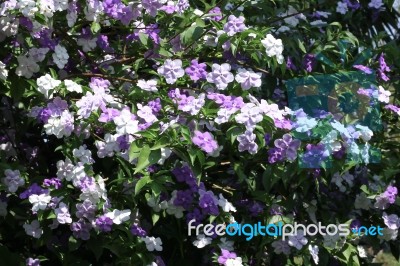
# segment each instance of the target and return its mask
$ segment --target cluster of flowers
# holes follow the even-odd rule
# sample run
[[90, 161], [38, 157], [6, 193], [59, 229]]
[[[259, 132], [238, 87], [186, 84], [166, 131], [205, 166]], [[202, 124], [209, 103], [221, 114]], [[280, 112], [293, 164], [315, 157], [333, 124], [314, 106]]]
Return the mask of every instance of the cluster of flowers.
[[[394, 213], [398, 199], [397, 184], [368, 169], [371, 157], [374, 132], [367, 126], [339, 121], [336, 115], [319, 110], [319, 115], [312, 117], [302, 109], [294, 110], [258, 96], [266, 86], [263, 75], [271, 74], [262, 67], [296, 69], [289, 56], [285, 64], [283, 40], [278, 37], [307, 18], [290, 5], [287, 12], [277, 14], [285, 24], [277, 24], [277, 32], [272, 34], [264, 29], [259, 34], [245, 19], [239, 8], [232, 6], [207, 8], [203, 11], [192, 8], [187, 0], [170, 1], [148, 0], [127, 3], [120, 0], [92, 0], [80, 1], [54, 0], [6, 0], [0, 6], [0, 41], [13, 52], [0, 62], [0, 78], [5, 85], [14, 86], [19, 79], [29, 79], [30, 90], [23, 95], [29, 107], [25, 120], [42, 130], [41, 141], [62, 152], [63, 158], [37, 172], [12, 160], [16, 155], [8, 150], [10, 165], [1, 164], [0, 216], [14, 220], [14, 213], [8, 202], [18, 201], [30, 210], [21, 225], [27, 236], [37, 239], [60, 233], [84, 243], [101, 237], [121, 247], [134, 238], [132, 251], [142, 252], [145, 265], [164, 265], [163, 256], [167, 256], [165, 241], [189, 241], [198, 249], [208, 248], [216, 255], [212, 262], [227, 266], [254, 265], [257, 258], [248, 254], [240, 254], [243, 243], [215, 235], [211, 237], [201, 233], [191, 239], [186, 236], [172, 240], [168, 222], [178, 220], [179, 228], [194, 219], [197, 224], [217, 221], [227, 223], [268, 215], [268, 220], [284, 216], [287, 222], [299, 221], [298, 211], [306, 213], [309, 221], [317, 221], [319, 198], [344, 200], [355, 206], [340, 219], [352, 219], [352, 228], [359, 227], [365, 209], [385, 225], [382, 241], [395, 241], [400, 227], [400, 218]], [[338, 254], [344, 245], [357, 244], [359, 239], [342, 238], [338, 235], [306, 237], [303, 230], [285, 240], [267, 240], [275, 254], [304, 254], [319, 263], [319, 249], [326, 248], [332, 254]], [[319, 196], [314, 198], [294, 192], [297, 208], [289, 209], [281, 192], [257, 191], [252, 179], [269, 171], [283, 180], [290, 165], [300, 166], [296, 174], [314, 178], [303, 182], [311, 185], [316, 180]], [[358, 93], [400, 115], [400, 107], [389, 103], [391, 92], [381, 87], [359, 88]], [[176, 34], [155, 21], [169, 21], [176, 15], [196, 19], [183, 33]], [[389, 81], [391, 68], [386, 64], [384, 54], [379, 54], [377, 72], [382, 82]], [[120, 37], [124, 41], [110, 41], [108, 27], [117, 26], [127, 30], [133, 25], [134, 29]], [[338, 2], [337, 12], [344, 14], [349, 10], [362, 8], [356, 1]], [[27, 265], [40, 265], [39, 253], [32, 249], [25, 252]], [[304, 60], [304, 71], [312, 72], [316, 64], [314, 55], [308, 53]], [[196, 49], [217, 52], [223, 55], [209, 60]], [[367, 75], [373, 73], [372, 68], [361, 65], [353, 66]], [[253, 160], [259, 163], [247, 172], [240, 168]], [[56, 25], [66, 19], [67, 32], [59, 32]], [[382, 1], [370, 1], [369, 8], [381, 9]], [[326, 164], [333, 159], [338, 166], [330, 173]], [[245, 49], [235, 52], [243, 44], [255, 49], [253, 54]], [[321, 11], [312, 16], [327, 18], [330, 13]], [[3, 136], [1, 143], [13, 143], [12, 139]], [[276, 90], [277, 98], [284, 99], [282, 91]], [[111, 161], [117, 170], [106, 170]], [[363, 258], [363, 247], [359, 245], [358, 255]], [[283, 181], [287, 190], [292, 193], [290, 186]], [[120, 236], [127, 231], [129, 236]]]

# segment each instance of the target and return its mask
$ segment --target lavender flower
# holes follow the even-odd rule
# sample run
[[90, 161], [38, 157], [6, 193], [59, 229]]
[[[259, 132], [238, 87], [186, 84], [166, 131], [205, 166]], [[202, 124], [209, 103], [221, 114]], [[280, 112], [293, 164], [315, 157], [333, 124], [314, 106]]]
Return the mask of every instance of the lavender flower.
[[258, 146], [255, 142], [256, 135], [251, 131], [247, 130], [245, 133], [238, 136], [237, 139], [239, 141], [239, 145], [238, 148], [240, 152], [247, 151], [251, 154], [256, 154], [258, 150]]
[[182, 62], [179, 58], [175, 60], [167, 59], [162, 66], [157, 69], [157, 72], [161, 75], [165, 77], [168, 84], [172, 84], [176, 82], [178, 78], [183, 77], [184, 75], [184, 71], [182, 67]]
[[226, 90], [228, 83], [230, 83], [234, 81], [234, 77], [232, 73], [230, 72], [231, 68], [230, 64], [224, 63], [220, 65], [216, 64], [213, 64], [212, 68], [212, 72], [207, 74], [207, 81], [215, 84], [218, 90]]
[[210, 14], [214, 15], [209, 18], [215, 21], [220, 21], [222, 18], [222, 13], [219, 7], [215, 7], [213, 8], [209, 11], [209, 15]]
[[130, 230], [132, 234], [132, 235], [136, 236], [143, 237], [147, 236], [147, 232], [141, 227], [137, 224], [136, 223], [132, 225]]
[[209, 154], [214, 153], [218, 148], [218, 144], [214, 139], [213, 135], [211, 133], [207, 132], [202, 133], [202, 132], [196, 130], [194, 133], [194, 135], [192, 138], [193, 143], [198, 146], [204, 151]]
[[275, 147], [276, 147], [282, 150], [282, 152], [286, 158], [290, 161], [294, 161], [297, 157], [297, 150], [300, 146], [301, 143], [300, 140], [295, 139], [294, 140], [290, 134], [284, 134], [282, 138], [283, 139], [278, 139], [274, 141]]
[[73, 236], [78, 239], [87, 240], [91, 239], [90, 238], [90, 231], [92, 227], [92, 225], [88, 223], [86, 223], [81, 220], [77, 222], [73, 222], [70, 227], [71, 231], [73, 232]]
[[366, 74], [372, 74], [373, 71], [369, 67], [361, 65], [354, 65], [353, 68], [357, 69], [365, 73]]
[[257, 88], [261, 86], [261, 81], [262, 73], [259, 72], [255, 73], [255, 72], [251, 70], [247, 70], [243, 68], [239, 68], [236, 76], [235, 79], [239, 84], [240, 82], [241, 87], [243, 90], [247, 90], [253, 87]]
[[218, 258], [218, 263], [225, 265], [225, 262], [229, 259], [233, 259], [237, 257], [236, 253], [235, 252], [231, 252], [227, 250], [223, 249], [221, 249], [221, 254]]
[[110, 218], [104, 215], [99, 217], [98, 217], [95, 222], [98, 229], [99, 227], [100, 231], [106, 232], [110, 232], [112, 229], [113, 220]]
[[244, 31], [247, 28], [244, 23], [245, 18], [243, 16], [235, 17], [234, 15], [230, 15], [227, 22], [224, 26], [224, 30], [227, 34], [228, 36], [232, 36], [236, 34], [237, 33]]
[[194, 81], [198, 81], [200, 79], [205, 79], [207, 75], [206, 69], [206, 65], [205, 63], [201, 63], [199, 64], [197, 59], [193, 59], [191, 62], [191, 65], [185, 69], [185, 73], [190, 76], [190, 79]]
[[385, 72], [388, 72], [392, 70], [387, 66], [385, 60], [383, 52], [379, 57], [379, 67], [378, 72], [379, 76], [382, 80], [387, 81], [389, 80], [389, 78], [386, 74]]

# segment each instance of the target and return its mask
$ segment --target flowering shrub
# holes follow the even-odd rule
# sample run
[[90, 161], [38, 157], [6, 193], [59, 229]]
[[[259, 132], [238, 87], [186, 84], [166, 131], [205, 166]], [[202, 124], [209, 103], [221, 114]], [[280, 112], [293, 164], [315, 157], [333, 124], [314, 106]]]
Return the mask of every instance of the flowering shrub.
[[[381, 254], [387, 254], [390, 263], [399, 260], [400, 246], [398, 231], [400, 226], [398, 117], [400, 113], [398, 104], [399, 76], [398, 15], [389, 0], [355, 1], [256, 1], [146, 0], [140, 1], [106, 0], [7, 0], [0, 4], [0, 94], [1, 98], [0, 145], [0, 256], [5, 265], [178, 265], [359, 265], [379, 261]], [[192, 221], [196, 224], [273, 224], [347, 224], [354, 233], [363, 226], [381, 226], [383, 234], [306, 234], [302, 229], [285, 239], [256, 235], [248, 242], [244, 236], [221, 236], [200, 230], [197, 235], [188, 233], [188, 224]]]

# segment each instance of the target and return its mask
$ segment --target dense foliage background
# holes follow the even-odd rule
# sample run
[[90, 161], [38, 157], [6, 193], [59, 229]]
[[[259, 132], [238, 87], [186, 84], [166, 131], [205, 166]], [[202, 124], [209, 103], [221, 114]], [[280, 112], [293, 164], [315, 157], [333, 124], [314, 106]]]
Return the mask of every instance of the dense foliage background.
[[[400, 200], [398, 195], [400, 167], [399, 136], [400, 50], [398, 2], [386, 0], [302, 1], [279, 0], [273, 1], [123, 0], [7, 0], [0, 3], [0, 157], [0, 258], [3, 265], [273, 265], [365, 265], [373, 263], [400, 264], [400, 258]], [[188, 235], [188, 222], [193, 219], [198, 224], [258, 223], [349, 224], [352, 231], [364, 226], [382, 226], [384, 235], [312, 236], [299, 233], [286, 239], [259, 235], [246, 242], [246, 236]]]

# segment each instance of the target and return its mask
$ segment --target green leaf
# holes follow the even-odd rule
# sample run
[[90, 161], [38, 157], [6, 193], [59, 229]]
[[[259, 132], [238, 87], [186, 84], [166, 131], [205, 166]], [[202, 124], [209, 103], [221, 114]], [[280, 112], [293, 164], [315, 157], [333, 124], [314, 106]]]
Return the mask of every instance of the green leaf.
[[149, 146], [148, 145], [144, 145], [141, 150], [138, 158], [138, 162], [136, 166], [134, 174], [140, 171], [146, 167], [150, 164], [149, 158], [151, 151]]
[[155, 225], [159, 219], [160, 217], [160, 215], [156, 213], [153, 213], [152, 215], [152, 219], [153, 225]]
[[151, 150], [156, 150], [162, 148], [166, 146], [170, 143], [169, 138], [166, 136], [161, 137], [158, 141], [157, 139], [157, 141], [151, 148]]
[[68, 245], [69, 249], [69, 251], [74, 251], [78, 249], [81, 243], [81, 242], [76, 239], [72, 236], [70, 236]]
[[142, 32], [139, 32], [139, 37], [140, 41], [143, 45], [147, 47], [149, 43], [149, 39], [148, 35]]
[[92, 22], [91, 26], [90, 28], [92, 33], [95, 34], [100, 31], [101, 27], [100, 23], [96, 22]]
[[300, 50], [305, 54], [307, 53], [306, 50], [306, 49], [302, 41], [298, 40], [298, 45]]
[[200, 26], [194, 25], [190, 27], [181, 34], [181, 39], [184, 45], [190, 44], [198, 40], [203, 33], [203, 29]]
[[153, 181], [150, 178], [150, 176], [142, 176], [144, 177], [140, 178], [136, 184], [135, 189], [135, 195], [138, 195], [145, 185], [146, 185], [151, 182]]

